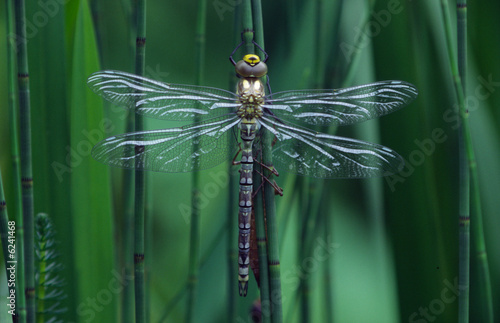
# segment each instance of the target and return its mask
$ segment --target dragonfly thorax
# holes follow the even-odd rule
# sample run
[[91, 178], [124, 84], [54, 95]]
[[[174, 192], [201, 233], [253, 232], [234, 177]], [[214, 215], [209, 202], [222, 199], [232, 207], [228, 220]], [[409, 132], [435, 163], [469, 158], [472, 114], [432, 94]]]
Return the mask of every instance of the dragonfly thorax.
[[259, 118], [263, 115], [263, 111], [261, 107], [257, 105], [244, 105], [240, 106], [237, 112], [237, 114], [240, 118], [250, 120], [258, 119]]
[[238, 84], [237, 91], [241, 105], [237, 111], [237, 115], [241, 118], [251, 119], [256, 118], [260, 118], [263, 114], [262, 106], [264, 103], [265, 92], [263, 83], [257, 78], [250, 77], [246, 77], [241, 79]]

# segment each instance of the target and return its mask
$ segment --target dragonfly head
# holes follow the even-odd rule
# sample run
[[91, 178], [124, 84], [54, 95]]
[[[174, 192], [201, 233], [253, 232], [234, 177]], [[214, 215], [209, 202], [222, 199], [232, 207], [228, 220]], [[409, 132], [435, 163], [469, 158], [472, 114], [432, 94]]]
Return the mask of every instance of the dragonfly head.
[[261, 61], [258, 55], [254, 54], [247, 54], [241, 60], [236, 63], [235, 68], [237, 74], [242, 77], [264, 77], [267, 73], [267, 65]]

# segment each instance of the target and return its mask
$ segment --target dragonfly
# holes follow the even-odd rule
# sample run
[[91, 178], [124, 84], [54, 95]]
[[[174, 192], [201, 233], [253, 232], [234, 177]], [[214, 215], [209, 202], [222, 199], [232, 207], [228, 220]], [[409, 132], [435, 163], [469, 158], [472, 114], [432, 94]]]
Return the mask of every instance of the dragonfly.
[[[239, 205], [238, 271], [239, 295], [246, 296], [248, 288], [249, 259], [253, 185], [252, 171], [255, 159], [253, 153], [254, 143], [263, 130], [269, 132], [275, 137], [272, 149], [273, 168], [296, 174], [317, 178], [363, 178], [395, 174], [403, 168], [404, 160], [394, 151], [384, 146], [314, 131], [307, 126], [337, 126], [354, 124], [385, 115], [399, 109], [413, 101], [417, 96], [418, 92], [415, 86], [403, 81], [385, 81], [334, 90], [294, 90], [266, 94], [266, 88], [262, 79], [267, 77], [267, 53], [262, 61], [257, 54], [247, 54], [237, 62], [232, 58], [238, 46], [229, 57], [238, 77], [236, 93], [212, 87], [164, 83], [144, 77], [120, 71], [107, 70], [94, 73], [88, 79], [88, 85], [96, 93], [114, 104], [122, 106], [146, 117], [176, 121], [198, 121], [183, 127], [127, 133], [107, 138], [94, 146], [92, 156], [98, 161], [108, 165], [123, 168], [172, 173], [187, 172], [211, 168], [240, 154]], [[239, 131], [239, 144], [233, 143]]]

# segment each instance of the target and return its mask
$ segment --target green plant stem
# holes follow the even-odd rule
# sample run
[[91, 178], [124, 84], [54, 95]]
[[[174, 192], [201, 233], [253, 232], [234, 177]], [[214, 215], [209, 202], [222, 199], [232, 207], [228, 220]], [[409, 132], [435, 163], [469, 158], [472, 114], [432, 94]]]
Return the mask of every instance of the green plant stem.
[[[259, 280], [261, 304], [261, 318], [263, 323], [271, 322], [272, 317], [270, 278], [269, 255], [267, 247], [267, 236], [266, 223], [267, 209], [265, 201], [265, 190], [271, 188], [262, 185], [262, 181], [263, 167], [257, 163], [254, 163], [254, 190], [255, 194], [254, 201], [254, 208], [255, 226], [258, 252], [259, 266]], [[253, 36], [258, 44], [264, 49], [264, 40], [262, 14], [262, 10], [260, 1], [251, 0], [252, 12], [248, 15], [252, 17], [252, 27], [247, 27], [256, 30]], [[262, 142], [260, 142], [257, 150], [254, 145], [254, 151], [262, 151]], [[255, 171], [260, 168], [260, 174]], [[264, 78], [263, 82], [267, 82]], [[263, 54], [262, 52], [261, 59]]]
[[25, 4], [24, 0], [19, 0], [15, 2], [16, 22], [16, 29], [18, 49], [18, 82], [20, 115], [21, 167], [21, 177], [23, 208], [23, 219], [25, 238], [24, 245], [25, 267], [25, 291], [27, 314], [27, 322], [31, 323], [35, 321], [35, 295], [34, 262], [34, 222], [33, 183], [31, 145], [31, 131], [29, 79], [28, 64], [25, 15]]
[[[259, 280], [261, 304], [263, 308], [261, 315], [263, 322], [270, 322], [270, 313], [265, 310], [270, 307], [265, 304], [270, 304], [269, 285], [267, 284], [268, 280], [264, 275], [268, 272], [267, 265], [267, 259], [262, 259], [263, 255], [267, 254], [267, 250], [262, 250], [266, 248], [266, 233], [265, 226], [261, 224], [265, 222], [265, 214], [263, 200], [261, 196], [254, 195], [253, 208], [253, 215], [256, 220], [252, 222], [256, 225], [256, 232], [259, 261]], [[255, 53], [255, 47], [252, 41], [255, 39], [257, 41], [254, 31], [254, 21], [252, 9], [253, 4], [250, 0], [243, 1], [241, 9], [242, 14], [243, 39], [245, 42], [245, 54], [251, 53]], [[259, 192], [262, 179], [256, 176], [259, 165], [254, 162], [252, 175], [254, 183], [253, 188], [253, 194]], [[253, 155], [256, 156], [260, 146], [260, 142], [255, 138], [253, 150]], [[264, 237], [264, 241], [261, 241], [262, 237]]]
[[[254, 179], [253, 193], [264, 194], [264, 197], [258, 196], [254, 197], [254, 212], [259, 259], [259, 274], [262, 312], [261, 313], [263, 322], [272, 322], [273, 309], [272, 307], [270, 283], [268, 283], [269, 271], [269, 255], [266, 244], [266, 230], [265, 223], [268, 209], [265, 200], [265, 195], [264, 191], [272, 188], [264, 186], [261, 187], [262, 179], [255, 171], [260, 168], [258, 163], [254, 163], [253, 181]], [[264, 49], [263, 44], [264, 36], [263, 38], [262, 24], [261, 7], [260, 2], [255, 2], [248, 0], [243, 2], [242, 8], [243, 34], [245, 43], [246, 53], [254, 53], [255, 49], [252, 40], [254, 40]], [[258, 149], [261, 144], [259, 140], [255, 140], [253, 150], [256, 157]], [[260, 31], [256, 33], [253, 30], [254, 24], [260, 28]], [[259, 17], [254, 17], [252, 10], [259, 13]]]
[[[275, 201], [274, 202], [275, 190], [266, 180], [263, 186], [264, 195], [265, 215], [267, 227], [269, 272], [270, 282], [270, 298], [271, 322], [276, 323], [282, 322], [282, 310], [281, 287], [279, 252], [279, 243]], [[252, 0], [254, 9], [253, 16], [254, 25], [257, 27], [255, 33], [255, 39], [262, 49], [265, 50], [264, 41], [264, 36], [261, 4], [260, 0]], [[262, 163], [271, 169], [273, 168], [272, 157], [272, 144], [273, 136], [269, 131], [264, 131], [262, 137]], [[264, 177], [271, 178], [272, 174], [270, 170], [264, 170]]]
[[[253, 175], [255, 188], [262, 187], [260, 191], [255, 194], [254, 201], [254, 211], [256, 236], [258, 252], [258, 258], [259, 266], [258, 270], [259, 274], [259, 280], [261, 304], [262, 311], [261, 312], [261, 323], [269, 323], [271, 319], [271, 314], [269, 311], [270, 297], [269, 274], [268, 255], [267, 250], [266, 239], [265, 216], [265, 206], [263, 203], [264, 188], [262, 186], [262, 179], [261, 175], [263, 170], [262, 166], [254, 164], [254, 170]], [[259, 169], [260, 173], [256, 171]]]
[[[324, 181], [316, 181], [313, 179], [306, 178], [303, 193], [303, 205], [302, 212], [303, 216], [301, 225], [300, 248], [300, 259], [306, 259], [309, 257], [314, 257], [313, 252], [314, 243], [317, 237], [323, 233], [319, 231], [322, 225], [318, 225], [330, 214], [320, 212], [321, 206], [321, 201], [325, 201], [323, 194], [325, 183]], [[301, 313], [303, 322], [308, 322], [313, 319], [312, 310], [314, 307], [311, 296], [311, 274], [301, 280], [301, 290], [302, 288], [301, 299], [302, 309]]]
[[335, 10], [335, 24], [332, 33], [333, 37], [332, 44], [329, 51], [328, 59], [325, 63], [324, 75], [323, 80], [333, 80], [328, 84], [333, 84], [325, 87], [337, 87], [340, 83], [341, 76], [340, 73], [341, 67], [339, 61], [340, 46], [339, 46], [341, 36], [340, 25], [344, 3], [344, 0], [338, 0]]
[[[200, 192], [198, 188], [199, 186], [199, 176], [197, 173], [193, 173], [192, 184], [192, 206], [190, 222], [190, 238], [189, 261], [188, 271], [187, 290], [188, 293], [186, 311], [186, 322], [193, 322], [193, 316], [195, 307], [196, 293], [198, 282], [199, 268], [200, 264], [199, 260], [200, 242]], [[193, 145], [193, 149], [197, 149], [197, 145]]]
[[[466, 287], [461, 290], [459, 297], [458, 312], [458, 318], [460, 323], [465, 323], [469, 322], [469, 297], [470, 275], [470, 165], [467, 164], [466, 150], [464, 136], [464, 126], [463, 122], [459, 128], [458, 142], [459, 158], [459, 257], [459, 286]], [[462, 30], [463, 35], [460, 35], [460, 24], [458, 24], [457, 34], [458, 56], [458, 75], [454, 75], [462, 82], [461, 86], [456, 84], [456, 91], [461, 93], [465, 96], [466, 59], [464, 38], [459, 36], [465, 36], [465, 30]], [[466, 110], [465, 101], [460, 108], [461, 120], [469, 117], [464, 115], [469, 113], [464, 110]]]
[[[311, 195], [316, 191], [315, 187], [310, 178], [303, 177], [298, 180], [300, 193], [299, 210], [299, 214], [301, 214], [301, 223], [299, 227], [298, 237], [298, 241], [301, 241], [298, 251], [298, 259], [306, 259], [308, 256], [310, 240], [312, 233], [308, 224], [313, 216], [311, 212], [312, 204]], [[308, 322], [311, 320], [310, 301], [311, 303], [310, 294], [310, 277], [305, 277], [300, 280], [300, 308], [301, 322]]]
[[198, 0], [197, 26], [196, 30], [195, 47], [195, 78], [196, 76], [195, 85], [201, 85], [203, 81], [204, 77], [204, 62], [206, 43], [205, 39], [206, 29], [206, 17], [207, 5], [206, 0]]
[[[153, 183], [148, 171], [147, 177], [145, 189], [146, 189], [145, 203], [145, 207], [144, 209], [146, 221], [145, 222], [145, 231], [148, 238], [145, 243], [145, 248], [146, 254], [152, 255], [153, 245], [153, 222], [152, 217], [153, 211], [153, 194], [150, 193], [153, 192]], [[146, 323], [151, 321], [151, 292], [146, 292], [145, 302], [146, 304]], [[145, 273], [151, 272], [152, 264], [154, 259], [151, 257], [145, 258]], [[146, 291], [150, 291], [151, 274], [147, 274], [145, 283], [146, 287]]]
[[143, 202], [145, 197], [144, 192], [144, 173], [140, 171], [136, 171], [135, 178], [135, 209], [134, 232], [135, 230], [134, 239], [134, 265], [135, 287], [135, 311], [136, 322], [145, 322], [145, 305], [144, 266], [144, 207], [144, 203], [139, 202], [142, 200]]
[[[334, 302], [332, 280], [332, 271], [333, 273], [332, 258], [334, 257], [329, 257], [325, 262], [324, 278], [325, 290], [325, 300], [326, 316], [325, 323], [330, 323], [334, 322]], [[326, 203], [322, 203], [319, 212], [325, 214], [324, 219], [324, 226], [323, 235], [324, 241], [328, 241], [331, 233], [332, 227], [331, 223], [333, 222], [332, 219], [333, 215], [330, 211], [329, 213]], [[323, 191], [323, 197], [328, 199], [329, 193], [329, 189], [327, 185], [325, 185], [325, 189]]]
[[[186, 322], [193, 322], [193, 315], [195, 311], [196, 290], [198, 285], [199, 265], [200, 241], [200, 191], [199, 189], [200, 175], [198, 167], [194, 167], [192, 177], [192, 199], [190, 241], [189, 262], [188, 275], [188, 297], [186, 311]], [[197, 24], [195, 40], [195, 85], [201, 85], [203, 78], [205, 47], [206, 6], [206, 0], [198, 0]], [[192, 149], [194, 156], [199, 148], [199, 144], [195, 142]], [[200, 118], [197, 114], [194, 119], [194, 123], [200, 123]]]
[[[462, 82], [462, 77], [465, 78], [466, 66], [466, 31], [465, 2], [461, 2], [460, 9], [464, 11], [459, 13], [458, 30], [458, 37], [459, 63], [453, 52], [451, 21], [446, 1], [442, 0], [441, 3], [444, 27], [446, 32], [447, 50], [456, 93], [459, 105], [459, 115], [460, 119], [459, 136], [459, 229], [459, 276], [458, 280], [460, 292], [459, 297], [459, 312], [458, 316], [459, 322], [464, 323], [469, 321], [469, 317], [470, 255], [470, 176], [474, 177], [473, 182], [477, 183], [477, 178], [475, 158], [471, 138], [467, 107], [465, 101], [465, 88]], [[479, 226], [482, 227], [481, 218], [481, 214], [477, 214], [475, 220], [479, 221]], [[474, 203], [480, 203], [476, 198]], [[482, 232], [477, 233], [482, 236]], [[475, 207], [476, 210], [480, 208]]]
[[[122, 191], [123, 197], [122, 238], [122, 251], [120, 256], [120, 262], [123, 266], [126, 277], [130, 277], [134, 276], [134, 258], [129, 256], [134, 253], [134, 237], [135, 233], [134, 229], [135, 181], [135, 171], [130, 169], [124, 169], [122, 173], [123, 180]], [[121, 321], [125, 323], [133, 323], [135, 319], [134, 312], [134, 284], [126, 284], [123, 288], [123, 292], [120, 305]], [[129, 47], [132, 54], [136, 52], [136, 47], [132, 40], [134, 36], [137, 37], [137, 17], [133, 15], [135, 12], [130, 1], [121, 1], [122, 7], [127, 14], [130, 27], [128, 37], [131, 41]], [[126, 120], [126, 132], [130, 133], [135, 131], [135, 115], [134, 111], [128, 110]], [[95, 3], [93, 7], [98, 7], [101, 3]], [[95, 34], [99, 37], [100, 33]], [[103, 48], [103, 46], [98, 47]]]
[[[233, 172], [236, 166], [229, 162], [227, 171], [229, 175], [228, 192], [227, 219], [227, 244], [228, 294], [228, 299], [227, 322], [235, 322], [237, 318], [237, 304], [235, 295], [237, 295], [237, 284], [236, 273], [238, 269], [236, 265], [238, 252], [236, 247], [238, 239], [236, 234], [237, 222], [236, 220], [238, 212], [236, 206], [238, 202], [238, 182], [234, 173]], [[233, 31], [234, 43], [237, 44], [241, 41], [240, 29], [241, 19], [241, 7], [239, 4], [236, 8], [233, 21]], [[231, 65], [230, 76], [230, 88], [233, 92], [236, 88], [238, 80], [235, 73], [234, 66]], [[237, 143], [235, 136], [230, 136], [229, 145], [236, 147]]]
[[[264, 184], [265, 194], [264, 199], [266, 207], [266, 218], [268, 237], [268, 251], [270, 278], [271, 311], [272, 323], [278, 323], [282, 322], [282, 308], [280, 270], [279, 253], [279, 243], [277, 226], [276, 211], [274, 201], [274, 189], [267, 183]], [[264, 151], [268, 150], [268, 155], [270, 155], [272, 136], [266, 134], [264, 135], [263, 154], [263, 163], [268, 166], [273, 164], [269, 160]], [[269, 176], [272, 174], [268, 171], [264, 171], [265, 176]]]
[[243, 35], [243, 39], [245, 42], [245, 53], [254, 53], [255, 50], [252, 41], [254, 38], [253, 26], [252, 11], [251, 0], [243, 0], [241, 9], [242, 11], [242, 17]]
[[[300, 236], [299, 259], [305, 259], [311, 256], [312, 248], [316, 236], [315, 231], [315, 224], [320, 223], [321, 219], [319, 211], [322, 193], [324, 186], [324, 181], [317, 181], [310, 178], [300, 178], [303, 183], [301, 197], [302, 206], [301, 208], [302, 220]], [[324, 4], [322, 0], [317, 0], [314, 2], [315, 10], [315, 17], [314, 34], [313, 38], [314, 42], [313, 48], [314, 52], [314, 75], [312, 84], [314, 88], [323, 87], [323, 74], [320, 72], [327, 67], [322, 64], [321, 55], [321, 48], [323, 45], [321, 42], [324, 23], [322, 17], [323, 8]], [[307, 322], [312, 320], [312, 311], [313, 305], [311, 297], [311, 276], [309, 275], [300, 281], [300, 286], [301, 292], [300, 297], [302, 322]], [[327, 130], [314, 127], [316, 131], [324, 132]]]
[[[16, 303], [16, 313], [18, 322], [22, 323], [26, 322], [26, 304], [24, 291], [25, 287], [24, 235], [23, 214], [23, 205], [21, 181], [19, 149], [19, 139], [17, 110], [16, 79], [15, 45], [15, 39], [9, 39], [7, 46], [8, 78], [9, 78], [8, 87], [9, 111], [10, 136], [11, 140], [12, 168], [15, 200], [16, 242], [17, 274], [16, 285], [16, 292], [17, 296]], [[7, 27], [9, 35], [15, 34], [14, 11], [13, 0], [6, 0]]]
[[259, 0], [253, 0], [251, 1], [252, 7], [252, 19], [253, 27], [255, 31], [254, 36], [256, 43], [263, 49], [265, 49], [264, 44], [264, 34], [263, 25], [262, 10], [261, 1]]
[[[126, 168], [123, 172], [123, 183], [124, 205], [122, 231], [123, 232], [122, 241], [122, 251], [123, 264], [126, 277], [132, 277], [134, 274], [134, 259], [130, 256], [134, 251], [134, 186], [134, 171]], [[121, 320], [125, 323], [132, 323], [134, 320], [134, 284], [126, 284], [123, 288], [123, 292], [121, 304]], [[127, 119], [127, 132], [133, 132], [135, 127], [133, 112], [129, 112]]]
[[[460, 140], [464, 142], [466, 146], [460, 145], [461, 151], [461, 158], [464, 164], [469, 166], [470, 172], [470, 176], [472, 211], [475, 221], [473, 228], [473, 234], [475, 238], [475, 252], [479, 269], [480, 286], [483, 306], [483, 318], [484, 322], [494, 322], [494, 315], [489, 266], [488, 258], [485, 246], [485, 242], [479, 183], [476, 164], [474, 160], [467, 157], [474, 154], [471, 146], [467, 146], [467, 144], [471, 144], [470, 137], [470, 133], [464, 135], [468, 138], [468, 143], [461, 138]], [[457, 35], [458, 57], [458, 69], [462, 85], [462, 89], [465, 97], [466, 90], [467, 64], [467, 0], [457, 0]], [[467, 232], [469, 228], [464, 225], [461, 229], [468, 239], [470, 234]], [[464, 107], [465, 114], [467, 107]], [[463, 224], [469, 225], [469, 222]]]
[[[134, 274], [134, 259], [130, 256], [134, 251], [134, 185], [134, 171], [126, 168], [123, 172], [123, 184], [124, 204], [122, 230], [122, 254], [124, 255], [122, 264], [124, 268], [125, 276], [131, 278]], [[120, 311], [121, 311], [121, 320], [125, 323], [132, 323], [134, 320], [134, 284], [125, 284], [123, 287], [123, 292]], [[133, 112], [129, 112], [127, 119], [127, 132], [133, 132], [135, 127]]]
[[324, 9], [324, 5], [323, 0], [314, 0], [315, 10], [315, 14], [316, 18], [315, 21], [314, 44], [314, 58], [313, 71], [314, 75], [313, 80], [313, 88], [322, 88], [319, 86], [323, 84], [323, 73], [320, 72], [327, 67], [322, 64], [321, 55], [321, 49], [323, 45], [321, 41], [323, 33], [323, 24], [322, 13]]
[[[140, 170], [135, 170], [135, 199], [134, 244], [134, 264], [135, 286], [135, 311], [136, 323], [140, 323], [145, 322], [146, 318], [145, 307], [144, 261], [144, 237], [145, 221], [144, 216], [145, 194], [145, 172]], [[146, 27], [146, 0], [138, 0], [136, 4], [137, 23], [135, 73], [144, 77], [145, 63]], [[143, 117], [139, 114], [135, 114], [135, 125], [136, 131], [142, 131], [144, 127], [143, 124]]]

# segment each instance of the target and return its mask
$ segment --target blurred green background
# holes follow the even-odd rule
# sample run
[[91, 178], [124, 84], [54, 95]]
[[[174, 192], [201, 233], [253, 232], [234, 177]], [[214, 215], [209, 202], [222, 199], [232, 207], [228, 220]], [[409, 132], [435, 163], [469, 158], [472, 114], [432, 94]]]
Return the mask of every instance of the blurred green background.
[[[297, 257], [300, 242], [301, 210], [298, 195], [305, 193], [292, 176], [282, 172], [277, 181], [286, 194], [277, 199], [284, 315], [286, 322], [299, 322], [300, 297], [298, 284], [307, 278], [311, 283], [312, 322], [323, 322], [329, 306], [337, 322], [456, 322], [458, 302], [452, 289], [458, 277], [458, 219], [457, 106], [451, 76], [439, 4], [435, 1], [377, 1], [372, 10], [364, 0], [345, 1], [339, 14], [337, 1], [324, 1], [319, 12], [315, 1], [282, 1], [263, 2], [265, 46], [268, 55], [269, 76], [273, 91], [353, 85], [398, 78], [415, 84], [420, 91], [417, 100], [399, 112], [359, 125], [338, 129], [339, 134], [380, 143], [399, 152], [407, 162], [401, 174], [381, 179], [359, 180], [324, 180], [330, 196], [320, 202], [331, 224], [325, 243], [331, 247], [327, 261], [332, 267], [333, 304], [324, 304], [323, 260]], [[123, 202], [120, 171], [97, 163], [90, 156], [90, 147], [103, 137], [124, 132], [125, 109], [106, 105], [86, 87], [86, 77], [99, 69], [133, 70], [134, 38], [131, 33], [128, 1], [67, 1], [43, 0], [27, 3], [27, 31], [31, 93], [35, 212], [47, 212], [53, 219], [58, 235], [68, 298], [63, 303], [69, 310], [62, 316], [65, 322], [119, 322], [120, 295], [113, 286], [130, 282], [123, 277], [120, 248]], [[500, 151], [499, 134], [500, 42], [498, 38], [500, 1], [470, 2], [468, 9], [468, 60], [467, 93], [479, 178], [494, 305], [500, 296], [499, 216], [500, 202]], [[189, 215], [191, 196], [191, 174], [153, 174], [152, 215], [146, 222], [153, 228], [146, 237], [151, 247], [148, 260], [150, 322], [158, 322], [174, 297], [181, 297], [170, 311], [167, 322], [183, 322], [189, 245]], [[195, 309], [195, 322], [225, 322], [228, 297], [238, 297], [238, 322], [250, 322], [249, 310], [258, 293], [252, 274], [248, 298], [227, 294], [228, 271], [225, 221], [229, 193], [227, 163], [201, 172], [202, 211], [201, 252], [202, 259]], [[166, 82], [192, 84], [194, 80], [196, 1], [152, 1], [147, 2], [146, 76]], [[234, 71], [227, 58], [236, 45], [232, 17], [240, 1], [218, 0], [208, 2], [204, 85], [227, 89]], [[7, 63], [0, 64], [0, 164], [10, 217], [15, 214], [7, 101]], [[470, 304], [471, 322], [482, 322], [483, 300], [480, 295], [474, 240], [472, 235]], [[0, 1], [0, 62], [6, 62], [5, 0]], [[176, 127], [180, 123], [147, 120], [148, 129]], [[4, 274], [0, 275], [0, 292], [5, 293]], [[455, 22], [455, 3], [450, 3], [449, 9]], [[352, 71], [352, 80], [344, 84], [347, 71]], [[324, 248], [319, 236], [314, 248]], [[475, 215], [471, 214], [471, 226], [475, 225]], [[357, 54], [358, 63], [350, 65]]]

